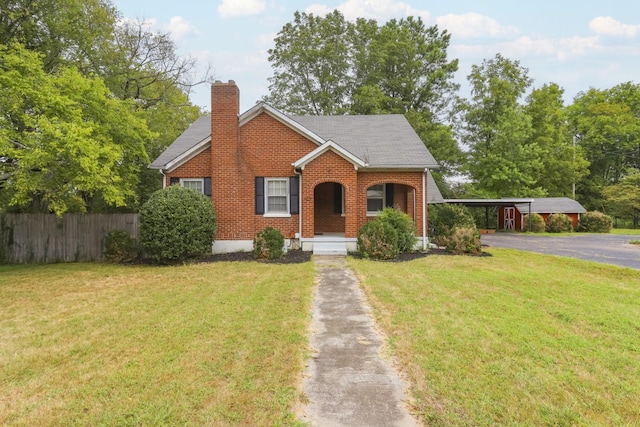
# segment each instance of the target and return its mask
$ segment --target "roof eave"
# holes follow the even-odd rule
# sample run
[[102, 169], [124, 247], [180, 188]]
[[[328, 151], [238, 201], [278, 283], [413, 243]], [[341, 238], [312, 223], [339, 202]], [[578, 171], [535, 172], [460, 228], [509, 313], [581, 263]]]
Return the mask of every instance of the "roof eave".
[[211, 139], [210, 135], [205, 138], [185, 152], [177, 156], [169, 162], [161, 166], [151, 164], [148, 168], [154, 169], [158, 169], [163, 171], [170, 172], [182, 165], [207, 149], [210, 145]]

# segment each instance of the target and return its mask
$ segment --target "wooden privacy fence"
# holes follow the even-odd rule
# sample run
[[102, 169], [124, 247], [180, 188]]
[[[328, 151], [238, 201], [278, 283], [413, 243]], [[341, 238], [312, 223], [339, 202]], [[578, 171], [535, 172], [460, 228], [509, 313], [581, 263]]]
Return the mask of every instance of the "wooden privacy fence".
[[114, 230], [124, 230], [138, 238], [138, 214], [68, 214], [60, 217], [50, 214], [0, 214], [0, 263], [40, 263], [102, 260], [104, 249], [104, 239], [108, 232]]

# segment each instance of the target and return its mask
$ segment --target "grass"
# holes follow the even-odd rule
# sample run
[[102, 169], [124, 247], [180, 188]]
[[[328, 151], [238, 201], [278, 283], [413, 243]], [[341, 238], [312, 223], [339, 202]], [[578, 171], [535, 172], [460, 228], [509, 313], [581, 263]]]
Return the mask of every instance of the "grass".
[[379, 324], [387, 333], [390, 349], [410, 380], [415, 412], [430, 426], [470, 425], [478, 426], [501, 425], [640, 425], [640, 271], [564, 258], [493, 248], [491, 257], [468, 257], [434, 256], [399, 264], [350, 259], [349, 264], [359, 276]]
[[640, 229], [622, 229], [614, 228], [611, 230], [611, 234], [626, 235], [640, 235]]
[[177, 267], [117, 266], [102, 264], [63, 264], [40, 266], [0, 266], [0, 425], [206, 425], [227, 426], [250, 425], [298, 425], [291, 407], [301, 398], [299, 388], [307, 346], [307, 330], [314, 270], [312, 263], [281, 265], [254, 263], [212, 263]]

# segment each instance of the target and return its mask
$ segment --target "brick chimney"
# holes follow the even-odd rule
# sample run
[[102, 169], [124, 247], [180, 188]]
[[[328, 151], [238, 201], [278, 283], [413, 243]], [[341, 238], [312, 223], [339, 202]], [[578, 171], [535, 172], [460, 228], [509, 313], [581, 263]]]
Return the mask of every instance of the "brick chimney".
[[212, 144], [217, 146], [215, 151], [218, 151], [218, 156], [222, 155], [221, 150], [226, 153], [235, 155], [237, 149], [239, 133], [238, 125], [239, 105], [239, 90], [234, 81], [230, 79], [228, 83], [224, 83], [216, 80], [211, 87], [211, 118]]
[[216, 190], [212, 192], [212, 199], [218, 215], [218, 234], [217, 239], [224, 239], [235, 238], [230, 233], [235, 228], [233, 217], [225, 216], [225, 212], [229, 213], [237, 212], [240, 195], [239, 183], [241, 179], [239, 175], [242, 157], [239, 151], [239, 90], [234, 81], [230, 79], [228, 83], [216, 81], [211, 85], [211, 167], [212, 181], [215, 185]]

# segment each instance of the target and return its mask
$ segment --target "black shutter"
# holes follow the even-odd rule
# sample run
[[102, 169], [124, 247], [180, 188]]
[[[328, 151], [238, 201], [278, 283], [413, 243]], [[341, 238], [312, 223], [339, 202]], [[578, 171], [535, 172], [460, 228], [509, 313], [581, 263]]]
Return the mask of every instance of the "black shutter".
[[211, 197], [212, 195], [211, 178], [209, 177], [205, 177], [204, 180], [204, 194], [207, 196]]
[[299, 176], [291, 176], [289, 179], [289, 190], [290, 202], [289, 200], [290, 208], [290, 214], [299, 214]]
[[342, 214], [342, 185], [338, 183], [334, 183], [333, 186], [333, 197], [334, 211], [332, 211], [336, 214]]
[[265, 212], [265, 206], [264, 183], [264, 177], [255, 177], [255, 211], [256, 215], [263, 215]]
[[384, 207], [389, 207], [393, 208], [394, 204], [394, 184], [386, 184], [385, 189], [386, 193], [385, 196], [386, 202], [386, 206]]
[[180, 178], [176, 177], [170, 177], [169, 183], [170, 187], [172, 185], [179, 184], [180, 180]]

